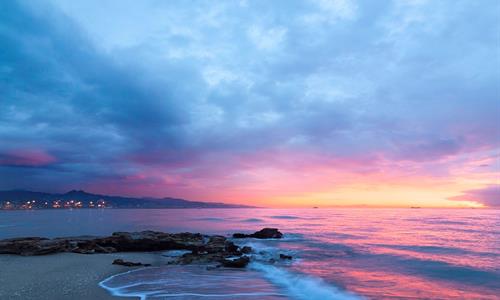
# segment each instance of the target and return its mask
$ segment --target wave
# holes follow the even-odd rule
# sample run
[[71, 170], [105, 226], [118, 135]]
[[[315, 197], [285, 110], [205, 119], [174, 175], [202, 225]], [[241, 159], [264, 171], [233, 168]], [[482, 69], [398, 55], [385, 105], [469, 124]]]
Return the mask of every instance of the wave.
[[227, 220], [223, 218], [211, 217], [205, 217], [201, 218], [194, 218], [191, 220], [198, 221], [203, 221], [220, 222], [225, 221]]
[[365, 237], [357, 235], [352, 234], [342, 233], [332, 231], [325, 234], [327, 236], [332, 238], [343, 239], [365, 239]]
[[500, 273], [494, 271], [462, 265], [458, 265], [439, 260], [425, 259], [389, 254], [383, 254], [379, 253], [368, 255], [366, 258], [370, 260], [372, 266], [377, 266], [383, 268], [384, 263], [394, 271], [407, 274], [417, 274], [421, 277], [425, 277], [431, 279], [445, 280], [470, 285], [494, 286], [498, 287], [498, 282], [500, 282]]
[[342, 291], [335, 287], [318, 278], [291, 272], [281, 268], [256, 262], [252, 262], [250, 265], [251, 269], [259, 271], [263, 273], [264, 277], [276, 285], [282, 287], [292, 299], [303, 300], [351, 300], [364, 299], [356, 295], [346, 291]]
[[431, 253], [449, 255], [469, 255], [488, 256], [493, 257], [500, 256], [499, 254], [488, 252], [472, 251], [460, 248], [429, 245], [407, 245], [385, 244], [372, 244], [370, 245], [386, 248], [399, 250], [403, 250], [421, 253]]
[[242, 220], [242, 222], [257, 223], [263, 222], [264, 220], [257, 218], [250, 218]]
[[[111, 276], [98, 284], [115, 296], [128, 297], [138, 297], [142, 300], [153, 298], [184, 299], [184, 298], [195, 299], [209, 298], [218, 299], [270, 299], [323, 300], [351, 300], [364, 299], [359, 296], [339, 288], [319, 278], [292, 271], [286, 267], [300, 260], [289, 261], [280, 259], [280, 254], [286, 254], [296, 257], [297, 252], [272, 246], [267, 242], [249, 241], [244, 245], [250, 245], [256, 253], [251, 254], [253, 261], [246, 270], [223, 269], [209, 270], [202, 266], [167, 266], [156, 268], [145, 268]], [[269, 264], [270, 259], [275, 263]]]
[[273, 285], [265, 280], [259, 272], [250, 270], [221, 269], [209, 270], [204, 266], [175, 266], [171, 265], [153, 268], [143, 268], [115, 275], [108, 278], [99, 283], [99, 286], [110, 292], [113, 296], [128, 297], [137, 297], [142, 300], [153, 299], [202, 299], [206, 298], [217, 299], [263, 299], [268, 300], [283, 299], [286, 295]]
[[[290, 271], [284, 268], [294, 262], [279, 260], [280, 254], [284, 254], [293, 256], [296, 262], [302, 260], [297, 258], [298, 253], [294, 250], [279, 248], [270, 245], [266, 242], [258, 242], [252, 241], [244, 244], [253, 248], [255, 253], [251, 255], [253, 262], [248, 266], [252, 270], [260, 271], [266, 279], [277, 286], [285, 290], [287, 294], [291, 299], [303, 300], [314, 300], [318, 299], [325, 300], [346, 300], [363, 299], [363, 298], [347, 291], [343, 291], [319, 278]], [[273, 265], [268, 263], [271, 260], [275, 262]]]
[[143, 291], [132, 292], [126, 289], [136, 286], [138, 284], [116, 285], [114, 286], [110, 284], [114, 279], [125, 275], [129, 275], [132, 273], [140, 271], [144, 269], [138, 269], [118, 274], [109, 277], [100, 282], [99, 281], [99, 286], [104, 289], [108, 291], [111, 295], [119, 297], [137, 297], [141, 299], [141, 300], [145, 300], [150, 293]]
[[187, 250], [167, 250], [169, 251], [164, 251], [161, 255], [165, 257], [179, 257], [187, 253], [191, 253], [191, 251]]
[[278, 219], [301, 219], [300, 217], [287, 215], [277, 215], [275, 216], [269, 216], [269, 218]]

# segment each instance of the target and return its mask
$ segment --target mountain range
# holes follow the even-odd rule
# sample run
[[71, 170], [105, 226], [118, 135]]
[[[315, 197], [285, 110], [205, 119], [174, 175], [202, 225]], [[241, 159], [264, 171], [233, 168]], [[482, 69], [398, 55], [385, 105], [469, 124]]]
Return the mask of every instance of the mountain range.
[[88, 193], [82, 190], [73, 190], [63, 194], [53, 193], [38, 192], [23, 190], [8, 190], [6, 191], [0, 191], [0, 209], [34, 209], [79, 208], [133, 208], [137, 209], [146, 208], [248, 208], [251, 206], [210, 202], [189, 201], [189, 200], [167, 197], [163, 198], [135, 197], [128, 197], [104, 195]]

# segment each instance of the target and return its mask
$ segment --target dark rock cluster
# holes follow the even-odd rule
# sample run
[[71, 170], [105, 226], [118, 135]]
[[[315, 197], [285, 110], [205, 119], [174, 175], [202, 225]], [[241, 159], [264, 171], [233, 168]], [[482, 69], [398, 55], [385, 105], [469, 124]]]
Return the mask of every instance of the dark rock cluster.
[[233, 234], [233, 238], [247, 238], [268, 239], [279, 239], [283, 237], [283, 235], [278, 229], [274, 228], [265, 228], [252, 234], [248, 234], [238, 233]]
[[[54, 254], [52, 253], [68, 252], [84, 254], [126, 252], [141, 252], [175, 250], [185, 250], [190, 251], [170, 263], [184, 264], [201, 263], [217, 263], [225, 267], [234, 267], [238, 268], [245, 267], [250, 261], [248, 254], [252, 253], [252, 248], [247, 246], [239, 247], [225, 237], [217, 235], [207, 236], [197, 233], [178, 233], [174, 234], [152, 231], [144, 231], [140, 232], [115, 232], [111, 236], [103, 237], [85, 236], [77, 237], [55, 238], [51, 239], [38, 237], [17, 238], [0, 240], [0, 254], [12, 254], [28, 256]], [[234, 238], [248, 237], [261, 239], [282, 237], [282, 233], [273, 228], [265, 228], [251, 235], [239, 234], [233, 234]], [[143, 264], [128, 262], [118, 259], [113, 264], [132, 266], [139, 266]]]
[[133, 262], [125, 261], [122, 259], [116, 259], [111, 263], [115, 265], [120, 265], [129, 267], [142, 266], [151, 266], [151, 264], [145, 264], [138, 262]]
[[279, 254], [280, 259], [287, 260], [292, 260], [292, 256], [284, 254]]
[[117, 232], [107, 237], [96, 237], [90, 236], [74, 237], [56, 238], [52, 239], [36, 237], [19, 238], [0, 240], [0, 254], [14, 254], [28, 256], [49, 254], [63, 252], [70, 252], [84, 254], [124, 252], [142, 252], [151, 251], [174, 250], [181, 249], [194, 251], [203, 246], [204, 242], [204, 238], [201, 234], [185, 233], [172, 234], [152, 231], [143, 231], [141, 232]]

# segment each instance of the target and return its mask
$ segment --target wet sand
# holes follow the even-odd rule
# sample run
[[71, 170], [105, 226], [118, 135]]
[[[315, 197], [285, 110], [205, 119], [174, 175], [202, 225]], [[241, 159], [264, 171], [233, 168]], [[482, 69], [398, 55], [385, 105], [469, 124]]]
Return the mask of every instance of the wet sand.
[[[135, 268], [112, 265], [113, 260], [119, 258], [129, 261], [147, 263], [154, 265], [164, 264], [168, 260], [157, 253], [132, 253], [98, 254], [89, 255], [68, 253], [61, 253], [52, 255], [27, 257], [10, 255], [0, 255], [0, 299], [39, 300], [58, 300], [69, 299], [73, 300], [102, 299], [118, 299], [122, 297], [113, 297], [105, 290], [98, 286], [99, 282], [112, 275], [128, 271]], [[124, 299], [139, 299], [137, 298], [122, 298]]]

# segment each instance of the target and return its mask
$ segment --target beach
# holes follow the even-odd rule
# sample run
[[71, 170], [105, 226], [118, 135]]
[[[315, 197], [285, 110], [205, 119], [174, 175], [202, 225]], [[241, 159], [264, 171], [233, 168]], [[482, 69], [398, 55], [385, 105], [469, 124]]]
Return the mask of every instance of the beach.
[[[113, 260], [119, 258], [129, 261], [148, 263], [154, 266], [166, 263], [166, 259], [157, 253], [129, 253], [95, 254], [91, 255], [68, 253], [61, 253], [52, 255], [34, 256], [0, 255], [0, 299], [40, 300], [47, 299], [56, 300], [61, 299], [84, 300], [92, 299], [96, 300], [115, 299], [109, 292], [99, 286], [99, 282], [112, 275], [135, 269], [138, 267], [128, 267], [112, 264]], [[139, 299], [134, 297], [126, 299]]]

